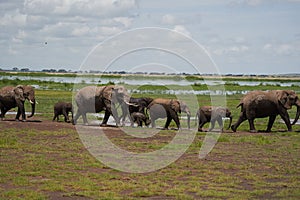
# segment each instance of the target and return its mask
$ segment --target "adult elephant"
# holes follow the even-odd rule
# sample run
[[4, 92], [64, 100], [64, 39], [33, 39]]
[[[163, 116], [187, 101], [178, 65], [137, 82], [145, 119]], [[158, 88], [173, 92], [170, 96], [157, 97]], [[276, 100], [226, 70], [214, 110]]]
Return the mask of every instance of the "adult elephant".
[[188, 128], [190, 128], [190, 118], [191, 114], [189, 109], [185, 102], [174, 99], [166, 99], [159, 98], [155, 99], [149, 104], [148, 109], [150, 113], [151, 122], [153, 129], [155, 126], [155, 120], [159, 118], [166, 118], [167, 116], [167, 120], [163, 129], [168, 129], [169, 126], [171, 121], [174, 120], [176, 124], [178, 129], [180, 129], [181, 128], [179, 119], [178, 114], [179, 113], [183, 112], [187, 113], [187, 118]]
[[142, 97], [138, 98], [130, 97], [129, 103], [132, 105], [126, 106], [128, 105], [122, 106], [122, 117], [121, 115], [122, 120], [122, 124], [126, 123], [125, 122], [126, 116], [128, 115], [131, 122], [131, 126], [133, 126], [134, 121], [133, 120], [131, 117], [132, 114], [135, 113], [135, 112], [144, 114], [146, 117], [145, 108], [146, 110], [148, 106], [153, 100], [153, 98], [146, 97]]
[[33, 87], [28, 85], [19, 85], [15, 87], [13, 86], [6, 86], [0, 89], [0, 99], [1, 119], [2, 121], [5, 116], [6, 112], [15, 107], [18, 107], [16, 118], [15, 118], [18, 122], [21, 115], [22, 117], [21, 121], [26, 121], [26, 118], [24, 104], [26, 99], [30, 102], [32, 106], [32, 110], [31, 115], [27, 117], [29, 118], [34, 115], [35, 111], [35, 107], [36, 103], [35, 98], [35, 92]]
[[[254, 118], [260, 118], [269, 117], [269, 120], [266, 132], [270, 132], [273, 124], [277, 115], [280, 115], [287, 127], [288, 131], [292, 131], [292, 125], [296, 123], [299, 118], [300, 110], [300, 101], [296, 93], [292, 90], [273, 90], [269, 91], [253, 91], [246, 94], [241, 100], [237, 107], [241, 106], [241, 112], [239, 118], [237, 122], [230, 127], [235, 132], [240, 124], [244, 121], [248, 120], [250, 127], [250, 132], [257, 132], [254, 125]], [[291, 125], [289, 115], [287, 110], [292, 108], [293, 104], [297, 106], [297, 111], [295, 119]]]
[[88, 124], [86, 113], [97, 113], [105, 110], [105, 115], [101, 125], [103, 126], [107, 124], [107, 122], [111, 114], [119, 127], [120, 123], [116, 106], [116, 103], [119, 103], [121, 106], [130, 105], [129, 100], [129, 96], [125, 87], [121, 86], [111, 85], [103, 86], [99, 87], [95, 86], [87, 86], [79, 90], [75, 97], [75, 101], [77, 105], [78, 109], [73, 121], [73, 124], [75, 124], [80, 116], [82, 116], [84, 124]]

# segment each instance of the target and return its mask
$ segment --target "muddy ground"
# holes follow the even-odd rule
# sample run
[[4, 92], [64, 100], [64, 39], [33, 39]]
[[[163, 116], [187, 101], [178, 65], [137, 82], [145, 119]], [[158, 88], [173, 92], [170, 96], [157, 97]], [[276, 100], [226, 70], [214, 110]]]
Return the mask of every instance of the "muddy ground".
[[[110, 182], [118, 181], [124, 184], [131, 184], [135, 182], [137, 188], [130, 187], [123, 190], [109, 187], [105, 189], [116, 195], [111, 198], [122, 198], [173, 199], [188, 197], [194, 199], [205, 199], [209, 198], [226, 199], [233, 197], [239, 198], [244, 195], [245, 199], [251, 198], [266, 199], [282, 199], [286, 198], [295, 199], [300, 195], [299, 177], [300, 173], [300, 155], [299, 136], [294, 134], [290, 136], [283, 130], [278, 133], [252, 133], [241, 131], [234, 133], [230, 131], [223, 133], [213, 150], [203, 159], [199, 159], [198, 155], [201, 142], [206, 134], [197, 134], [191, 148], [174, 163], [167, 167], [154, 172], [148, 173], [142, 178], [134, 174], [116, 171], [104, 166], [100, 167], [93, 167], [85, 166], [78, 172], [82, 175], [93, 173], [99, 174], [104, 173], [115, 174], [116, 178], [106, 180]], [[50, 134], [62, 130], [72, 133], [63, 136], [60, 147], [65, 145], [66, 141], [80, 143], [75, 126], [69, 123], [51, 121], [36, 117], [25, 122], [18, 122], [8, 119], [0, 122], [1, 132], [15, 130], [32, 130], [38, 132], [46, 131], [50, 133], [35, 138], [34, 142], [53, 141], [47, 143], [47, 149], [54, 149], [58, 147], [58, 136]], [[99, 127], [105, 134], [119, 145], [130, 150], [139, 152], [149, 151], [147, 143], [151, 142], [165, 144], [171, 141], [177, 131], [155, 135], [148, 139], [130, 137], [118, 128], [111, 126], [106, 127]], [[70, 184], [63, 189], [56, 191], [44, 189], [30, 182], [29, 188], [37, 190], [48, 199], [94, 199], [98, 196], [92, 192], [82, 192], [80, 188]], [[18, 184], [14, 184], [12, 177], [0, 182], [0, 193], [6, 190], [19, 189]], [[157, 191], [140, 193], [137, 191], [143, 187], [144, 178], [148, 181], [145, 185], [159, 185]], [[10, 152], [10, 148], [2, 148], [1, 162], [7, 162], [6, 154]], [[49, 160], [62, 160], [59, 154], [47, 154]], [[72, 157], [69, 162], [82, 163], [82, 157]], [[88, 154], [82, 144], [76, 151], [80, 153]], [[135, 147], [128, 147], [128, 143], [124, 144], [124, 140], [135, 143]], [[95, 190], [99, 190], [100, 183], [95, 179]], [[188, 185], [195, 185], [193, 189], [186, 191]], [[18, 133], [16, 137], [25, 137], [23, 133]], [[72, 169], [67, 169], [74, 173], [79, 171]], [[171, 174], [173, 170], [178, 171], [177, 174]], [[11, 166], [7, 163], [2, 169]], [[15, 176], [15, 171], [8, 176]], [[212, 192], [205, 194], [205, 189]], [[221, 191], [224, 196], [220, 195], [217, 191]], [[23, 155], [13, 155], [18, 158]], [[11, 164], [12, 170], [15, 165]], [[6, 197], [4, 193], [1, 198]], [[93, 162], [100, 162], [95, 159]], [[70, 180], [75, 178], [71, 176]], [[23, 185], [21, 188], [27, 187]], [[174, 194], [169, 191], [174, 191]]]

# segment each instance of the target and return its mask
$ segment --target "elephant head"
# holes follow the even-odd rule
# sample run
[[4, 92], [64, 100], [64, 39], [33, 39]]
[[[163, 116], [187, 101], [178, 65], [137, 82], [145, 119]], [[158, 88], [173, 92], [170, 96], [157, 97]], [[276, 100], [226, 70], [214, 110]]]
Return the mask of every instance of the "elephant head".
[[230, 110], [227, 108], [221, 107], [217, 107], [214, 112], [217, 112], [215, 113], [223, 118], [226, 117], [230, 119], [229, 125], [227, 129], [229, 129], [231, 127], [232, 121], [232, 116]]
[[293, 125], [298, 121], [300, 113], [300, 102], [299, 98], [293, 90], [277, 90], [275, 91], [278, 99], [279, 104], [283, 106], [286, 109], [291, 109], [293, 105], [296, 105], [297, 107], [297, 111], [296, 116], [292, 124]]
[[19, 85], [14, 88], [14, 92], [16, 101], [20, 101], [24, 102], [26, 99], [30, 102], [32, 107], [32, 111], [30, 116], [28, 116], [29, 118], [33, 116], [35, 112], [35, 104], [36, 106], [35, 95], [34, 88], [32, 86], [24, 85]]
[[178, 113], [181, 113], [181, 109], [180, 102], [177, 100], [172, 100], [174, 99], [171, 100], [169, 106], [170, 104], [171, 109]]
[[125, 87], [124, 86], [108, 85], [110, 86], [106, 86], [103, 90], [103, 97], [107, 99], [112, 101], [112, 103], [123, 103], [123, 102], [128, 105], [136, 105], [134, 104], [129, 103], [130, 99], [130, 97]]

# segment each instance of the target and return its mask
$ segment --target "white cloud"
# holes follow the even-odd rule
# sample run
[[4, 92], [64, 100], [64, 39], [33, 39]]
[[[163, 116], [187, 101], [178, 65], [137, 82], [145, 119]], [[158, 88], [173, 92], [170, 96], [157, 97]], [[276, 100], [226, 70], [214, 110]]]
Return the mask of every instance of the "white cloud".
[[175, 17], [176, 16], [174, 16], [170, 14], [165, 14], [167, 15], [163, 15], [162, 20], [162, 24], [173, 25], [177, 23], [179, 23], [175, 21], [177, 21]]
[[263, 52], [279, 56], [281, 56], [285, 55], [285, 56], [289, 55], [293, 55], [299, 53], [299, 50], [300, 48], [297, 48], [297, 46], [290, 44], [284, 43], [286, 44], [274, 44], [266, 43], [262, 48]]
[[180, 25], [176, 25], [173, 30], [177, 32], [181, 33], [187, 36], [191, 37], [191, 33], [184, 27], [186, 26]]
[[6, 13], [2, 18], [1, 16], [0, 22], [0, 26], [25, 26], [26, 24], [26, 19], [27, 15], [23, 14], [22, 15], [18, 9], [11, 13]]
[[84, 26], [82, 27], [78, 27], [73, 30], [71, 34], [71, 35], [76, 36], [83, 36], [89, 33], [90, 32], [90, 28], [88, 26]]
[[118, 27], [99, 27], [99, 33], [103, 34], [101, 35], [109, 36], [114, 35], [122, 31], [122, 29]]
[[24, 11], [29, 14], [46, 15], [44, 14], [51, 15], [65, 15], [72, 16], [77, 15], [92, 16], [111, 16], [109, 17], [118, 16], [122, 16], [126, 15], [128, 10], [136, 7], [136, 0], [113, 0], [115, 1], [107, 0], [25, 0], [24, 5]]

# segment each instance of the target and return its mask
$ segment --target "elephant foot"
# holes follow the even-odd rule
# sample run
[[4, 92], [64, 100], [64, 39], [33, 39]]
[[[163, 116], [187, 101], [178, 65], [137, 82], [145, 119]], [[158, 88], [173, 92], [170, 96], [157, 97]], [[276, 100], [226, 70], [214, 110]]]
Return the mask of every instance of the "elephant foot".
[[17, 119], [14, 120], [17, 122], [26, 122], [26, 119], [21, 119], [23, 120]]
[[233, 132], [236, 132], [236, 128], [233, 124], [231, 127], [231, 128]]
[[249, 131], [251, 132], [249, 133], [257, 133], [258, 131], [254, 129]]

